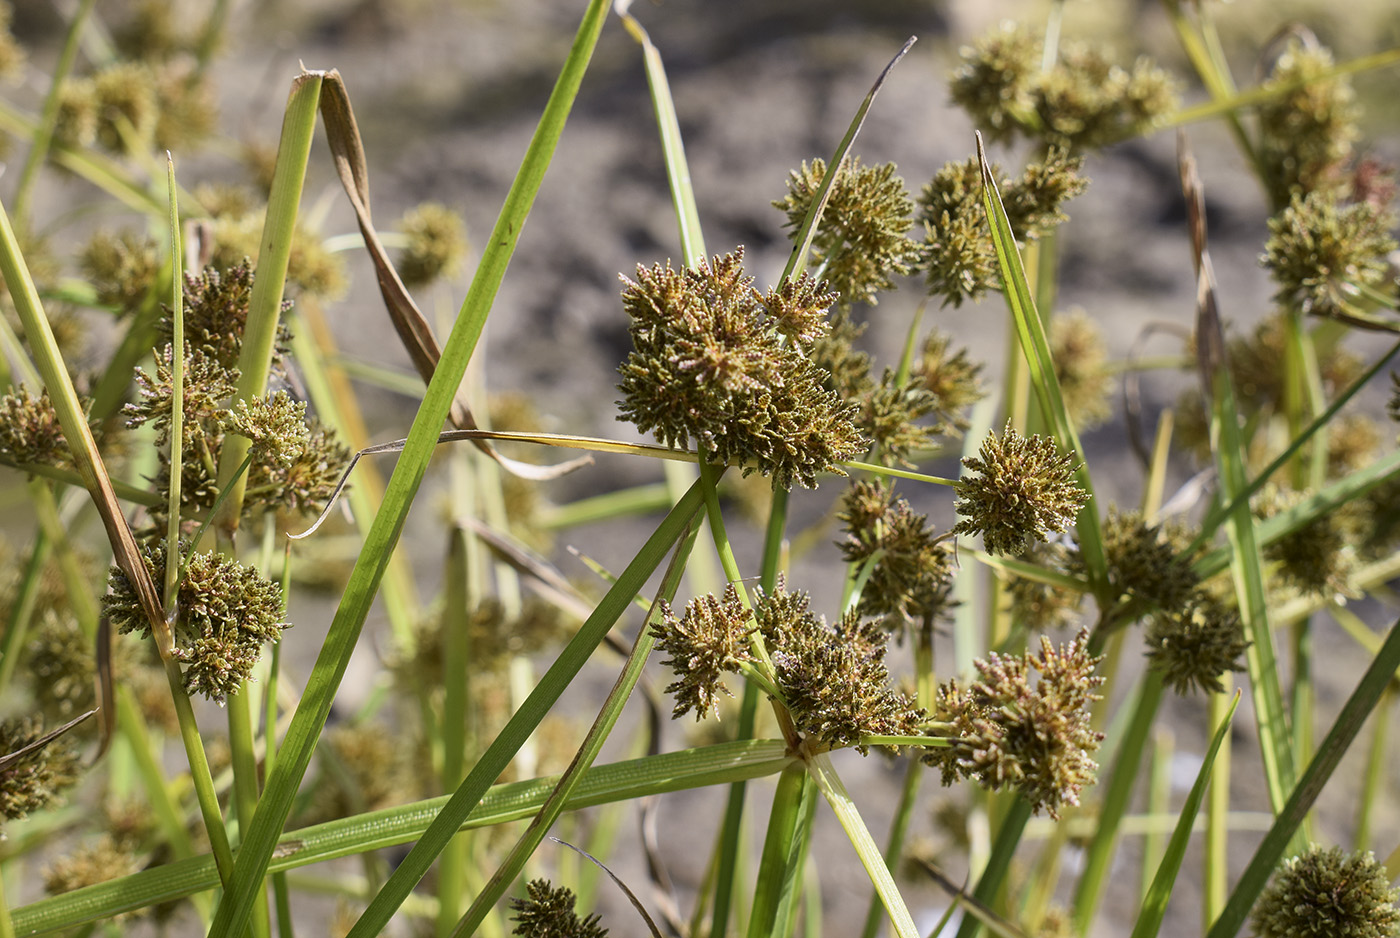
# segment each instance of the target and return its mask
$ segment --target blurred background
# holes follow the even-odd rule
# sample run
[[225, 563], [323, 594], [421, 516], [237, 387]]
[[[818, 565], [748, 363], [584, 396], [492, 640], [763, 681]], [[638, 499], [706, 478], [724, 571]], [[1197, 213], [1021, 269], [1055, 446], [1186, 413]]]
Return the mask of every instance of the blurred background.
[[[959, 49], [1005, 18], [1042, 28], [1050, 3], [1013, 0], [884, 0], [639, 0], [632, 9], [659, 49], [668, 70], [710, 253], [745, 247], [746, 266], [762, 288], [776, 280], [789, 253], [783, 215], [770, 205], [801, 161], [830, 156], [875, 77], [909, 36], [919, 40], [890, 76], [854, 149], [866, 163], [893, 161], [914, 193], [946, 162], [974, 154], [973, 125], [947, 98], [947, 81]], [[367, 146], [375, 218], [383, 229], [419, 202], [434, 200], [461, 214], [474, 246], [488, 234], [582, 14], [581, 0], [247, 0], [231, 4], [226, 39], [212, 71], [219, 112], [217, 144], [187, 158], [174, 152], [182, 183], [249, 181], [276, 140], [287, 92], [300, 67], [341, 71]], [[630, 439], [638, 434], [615, 419], [616, 369], [630, 348], [617, 275], [679, 256], [679, 242], [639, 48], [614, 18], [607, 26], [479, 347], [473, 380], [490, 391], [525, 395], [547, 430]], [[1081, 309], [1102, 325], [1110, 358], [1123, 359], [1151, 325], [1189, 331], [1194, 315], [1194, 284], [1177, 175], [1175, 134], [1168, 131], [1089, 155], [1089, 191], [1071, 203], [1060, 235], [1061, 309]], [[1222, 126], [1186, 127], [1202, 173], [1223, 312], [1240, 332], [1269, 311], [1272, 288], [1257, 260], [1266, 235], [1267, 203]], [[1305, 23], [1342, 61], [1400, 44], [1400, 8], [1387, 0], [1332, 2], [1238, 0], [1214, 5], [1238, 83], [1253, 84], [1270, 39], [1289, 22]], [[1184, 103], [1203, 101], [1159, 3], [1128, 0], [1067, 0], [1062, 38], [1108, 41], [1122, 63], [1147, 54], [1182, 77]], [[370, 264], [359, 251], [345, 250], [346, 288], [325, 310], [346, 359], [410, 375], [412, 369], [382, 308]], [[720, 792], [666, 796], [659, 837], [685, 913], [706, 852], [694, 848], [717, 824]], [[870, 890], [840, 829], [824, 817], [817, 839], [826, 935], [854, 934], [863, 919]], [[1136, 504], [1142, 477], [1116, 393], [1114, 416], [1084, 437], [1102, 503]], [[1000, 295], [977, 305], [925, 311], [924, 323], [952, 334], [995, 382], [1004, 356], [1006, 311]], [[589, 574], [565, 549], [574, 545], [614, 570], [627, 561], [651, 521], [584, 526], [559, 535], [551, 558], [572, 578]], [[1394, 164], [1400, 157], [1400, 103], [1393, 71], [1359, 76], [1355, 82], [1366, 111], [1362, 149]], [[650, 460], [600, 456], [598, 464], [542, 488], [539, 496], [554, 504], [662, 478]], [[317, 143], [302, 211], [326, 240], [357, 231], [322, 141]], [[862, 341], [881, 364], [894, 362], [924, 293], [913, 279], [865, 314], [871, 326]], [[838, 763], [878, 840], [902, 771], [881, 757]], [[61, 40], [66, 4], [17, 2], [13, 25], [40, 76]], [[833, 610], [840, 588], [833, 528], [794, 564], [791, 585], [812, 591], [815, 609]], [[426, 590], [440, 582], [444, 545], [430, 495], [421, 502], [404, 545]], [[411, 397], [368, 381], [360, 386], [375, 441], [404, 437], [416, 405]], [[964, 860], [933, 818], [958, 812], [930, 778], [916, 830], [956, 879]], [[387, 641], [373, 624], [336, 710], [353, 711], [374, 686]], [[445, 336], [469, 282], [471, 259], [459, 275], [423, 290], [418, 302]], [[298, 625], [286, 638], [308, 667], [330, 607], [310, 602], [290, 615]], [[52, 219], [93, 194], [77, 179], [51, 175], [41, 187], [40, 216]], [[1195, 776], [1205, 708], [1180, 703], [1183, 787]], [[629, 817], [610, 865], [646, 899], [646, 879]], [[1146, 426], [1192, 379], [1186, 373], [1149, 376], [1143, 383]], [[796, 525], [822, 524], [840, 485], [793, 495]], [[1236, 756], [1242, 809], [1264, 807], [1246, 731]], [[948, 492], [910, 485], [900, 491], [944, 529], [953, 522]], [[634, 913], [605, 885], [599, 906], [615, 936], [643, 934]], [[1199, 934], [1190, 886], [1182, 883], [1167, 922], [1171, 935]], [[947, 899], [915, 878], [907, 895], [921, 925], [930, 925]], [[98, 16], [111, 24], [139, 14], [139, 3], [103, 0]], [[1110, 894], [1102, 935], [1136, 911]], [[205, 4], [173, 1], [174, 23], [200, 23]], [[1150, 354], [1180, 354], [1181, 342], [1161, 331], [1143, 347]], [[750, 525], [740, 546], [741, 564], [755, 557], [759, 533]], [[1172, 467], [1169, 493], [1197, 468], [1184, 458]], [[918, 467], [937, 476], [958, 474], [950, 458]], [[598, 702], [585, 697], [566, 703], [586, 722]], [[992, 159], [1018, 168], [1026, 153], [994, 149]], [[1324, 695], [1344, 694], [1352, 678], [1340, 672]], [[15, 93], [37, 99], [44, 89], [34, 80]], [[762, 817], [768, 790], [755, 785], [755, 807]], [[606, 687], [612, 676], [605, 664], [590, 688]], [[1394, 804], [1377, 828], [1396, 830]], [[688, 725], [671, 730], [681, 745]]]

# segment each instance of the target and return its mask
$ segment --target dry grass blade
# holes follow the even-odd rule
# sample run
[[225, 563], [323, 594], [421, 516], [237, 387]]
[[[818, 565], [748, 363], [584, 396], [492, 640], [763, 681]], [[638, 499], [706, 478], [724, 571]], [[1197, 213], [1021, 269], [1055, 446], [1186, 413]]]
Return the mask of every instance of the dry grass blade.
[[0, 756], [0, 770], [3, 770], [12, 764], [43, 748], [60, 736], [69, 731], [98, 712], [97, 708], [93, 708], [69, 721], [28, 744], [12, 752]]
[[983, 903], [976, 899], [963, 887], [959, 887], [928, 860], [920, 858], [916, 861], [920, 868], [941, 888], [946, 891], [956, 904], [962, 905], [974, 917], [986, 925], [994, 932], [1007, 938], [1029, 938], [1026, 932], [998, 915]]
[[[368, 252], [375, 268], [378, 285], [393, 324], [424, 383], [430, 382], [440, 358], [440, 349], [428, 323], [399, 277], [372, 223], [367, 170], [361, 138], [343, 81], [335, 69], [325, 74], [320, 104], [322, 117], [338, 175], [354, 210]], [[518, 477], [538, 481], [554, 479], [590, 463], [591, 459], [583, 457], [552, 466], [533, 465], [508, 458], [501, 454], [486, 439], [475, 439], [473, 444], [505, 469]], [[454, 399], [449, 415], [452, 424], [462, 430], [476, 430], [477, 426], [470, 408], [459, 393]]]
[[100, 716], [100, 730], [97, 750], [90, 763], [96, 764], [106, 753], [113, 739], [117, 726], [116, 713], [115, 682], [111, 645], [112, 639], [110, 622], [104, 615], [98, 621], [95, 643], [95, 668]]
[[551, 836], [551, 840], [578, 853], [593, 863], [600, 869], [607, 874], [625, 895], [645, 922], [653, 938], [663, 938], [659, 929], [641, 902], [625, 883], [604, 864], [587, 852], [572, 844], [555, 837]]
[[1190, 150], [1184, 131], [1178, 131], [1178, 168], [1188, 216], [1188, 229], [1192, 246], [1192, 258], [1197, 280], [1197, 352], [1203, 392], [1210, 401], [1215, 378], [1226, 366], [1225, 343], [1218, 310], [1213, 269], [1207, 247], [1204, 195], [1194, 156]]

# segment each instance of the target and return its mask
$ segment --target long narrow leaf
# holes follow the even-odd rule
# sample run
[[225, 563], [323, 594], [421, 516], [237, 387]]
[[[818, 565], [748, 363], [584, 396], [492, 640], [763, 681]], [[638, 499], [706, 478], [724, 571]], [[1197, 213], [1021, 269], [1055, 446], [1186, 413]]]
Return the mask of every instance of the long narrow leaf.
[[[366, 618], [423, 477], [439, 431], [448, 414], [558, 140], [605, 18], [606, 2], [593, 0], [503, 207], [421, 407], [339, 605], [256, 812], [240, 848], [234, 878], [216, 913], [211, 935], [222, 938], [241, 934], [282, 830]], [[475, 790], [477, 800], [485, 791], [486, 783]]]
[[[566, 811], [631, 800], [647, 794], [671, 792], [776, 774], [792, 762], [781, 740], [746, 740], [598, 766], [589, 770], [566, 803]], [[206, 855], [147, 869], [134, 874], [34, 902], [13, 911], [16, 928], [21, 934], [43, 935], [185, 897], [218, 886], [219, 878], [212, 859]], [[410, 842], [420, 837], [449, 799], [444, 796], [290, 831], [281, 837], [268, 871], [278, 872]], [[536, 812], [557, 783], [556, 776], [493, 786], [462, 824], [464, 829], [482, 828], [525, 818]]]
[[655, 641], [651, 625], [663, 603], [672, 602], [685, 568], [685, 562], [694, 544], [694, 530], [688, 537], [683, 537], [676, 549], [658, 592], [621, 672], [579, 749], [556, 787], [498, 869], [453, 930], [453, 936], [472, 936], [491, 909], [515, 879], [565, 806], [572, 792], [593, 763], [616, 723], [638, 680]]
[[1179, 816], [1178, 822], [1156, 875], [1145, 899], [1131, 938], [1156, 938], [1181, 865], [1183, 861], [1196, 817], [1199, 812], [1215, 759], [1228, 732], [1241, 695], [1237, 691], [1234, 698], [1215, 732], [1197, 777]]
[[1261, 844], [1237, 884], [1225, 908], [1208, 933], [1207, 938], [1229, 938], [1238, 932], [1259, 894], [1282, 859], [1291, 840], [1322, 790], [1400, 666], [1400, 622], [1390, 628], [1387, 639], [1352, 693]]
[[1079, 464], [1076, 481], [1089, 496], [1077, 519], [1079, 546], [1091, 585], [1098, 594], [1107, 583], [1107, 567], [1097, 506], [1083, 448], [1066, 409], [1056, 373], [1047, 336], [1035, 302], [1005, 209], [979, 133], [976, 138], [983, 185], [983, 204], [989, 221], [1006, 297], [1022, 350], [1030, 367], [1031, 380], [1045, 418], [1053, 428], [1060, 445], [1073, 452]]

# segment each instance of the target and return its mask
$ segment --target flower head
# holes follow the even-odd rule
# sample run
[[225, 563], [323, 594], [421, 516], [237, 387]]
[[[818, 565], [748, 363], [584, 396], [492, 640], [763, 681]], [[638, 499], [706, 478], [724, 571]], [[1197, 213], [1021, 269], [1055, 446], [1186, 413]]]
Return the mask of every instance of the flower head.
[[600, 925], [598, 915], [593, 915], [580, 919], [575, 911], [576, 897], [568, 888], [554, 888], [547, 880], [536, 879], [526, 885], [526, 899], [511, 899], [512, 917], [517, 924], [511, 933], [526, 938], [605, 938], [609, 931]]
[[1293, 195], [1312, 192], [1325, 182], [1351, 154], [1353, 144], [1360, 135], [1357, 122], [1360, 112], [1349, 77], [1343, 76], [1321, 77], [1336, 65], [1330, 51], [1317, 43], [1292, 39], [1274, 61], [1265, 88], [1292, 88], [1263, 100], [1258, 111], [1260, 137], [1258, 153], [1275, 207], [1286, 204]]
[[407, 212], [397, 225], [408, 242], [396, 266], [405, 286], [414, 287], [429, 283], [441, 277], [454, 275], [463, 262], [468, 247], [465, 226], [460, 216], [439, 203], [422, 203]]
[[[1092, 757], [1103, 737], [1091, 727], [1089, 705], [1100, 696], [1093, 691], [1105, 680], [1092, 672], [1099, 659], [1087, 652], [1088, 633], [1084, 630], [1074, 641], [1057, 650], [1042, 636], [1040, 652], [1016, 656], [989, 655], [988, 659], [974, 661], [979, 677], [966, 689], [954, 681], [939, 687], [933, 717], [952, 726], [953, 746], [930, 750], [923, 760], [941, 768], [945, 785], [961, 778], [974, 778], [991, 791], [1010, 786], [1021, 792], [1037, 813], [1043, 809], [1055, 819], [1062, 804], [1077, 804], [1081, 787], [1093, 783], [1098, 766]], [[1032, 683], [1032, 670], [1041, 676]]]
[[[183, 664], [186, 689], [220, 703], [249, 677], [265, 643], [277, 641], [286, 625], [281, 587], [255, 570], [215, 552], [195, 553], [188, 558], [178, 589], [178, 615], [174, 624], [175, 644], [174, 657]], [[120, 631], [150, 635], [150, 625], [123, 570], [113, 565], [109, 577], [109, 590], [102, 600], [103, 612]], [[163, 580], [166, 561], [164, 546], [158, 546], [144, 559], [155, 583]]]
[[1038, 436], [1024, 437], [1007, 422], [1001, 440], [990, 434], [981, 446], [978, 456], [964, 458], [963, 465], [979, 475], [961, 479], [957, 485], [958, 497], [955, 506], [960, 519], [953, 533], [974, 535], [982, 533], [987, 551], [996, 554], [1021, 554], [1034, 542], [1068, 529], [1087, 500], [1087, 495], [1073, 479], [1077, 469], [1072, 456], [1060, 453], [1052, 438]]
[[663, 603], [661, 620], [652, 626], [658, 649], [672, 657], [662, 663], [673, 668], [678, 679], [665, 689], [676, 696], [673, 719], [694, 709], [698, 721], [714, 707], [718, 692], [728, 693], [722, 682], [723, 673], [736, 670], [738, 662], [752, 660], [747, 639], [753, 628], [749, 612], [732, 585], [727, 586], [722, 599], [709, 595], [695, 598], [687, 605], [681, 618], [676, 618], [669, 606]]
[[1389, 232], [1395, 217], [1370, 201], [1343, 203], [1334, 189], [1323, 189], [1304, 194], [1295, 192], [1286, 207], [1269, 222], [1270, 235], [1261, 260], [1278, 287], [1274, 299], [1284, 307], [1308, 314], [1330, 317], [1346, 316], [1360, 297], [1363, 289], [1382, 286], [1388, 274], [1387, 255], [1397, 247]]
[[801, 281], [794, 292], [759, 294], [741, 268], [742, 250], [681, 271], [660, 265], [639, 269], [636, 282], [624, 279], [623, 304], [629, 316], [634, 350], [621, 367], [621, 416], [644, 431], [654, 431], [666, 446], [698, 444], [706, 459], [744, 464], [745, 472], [758, 471], [771, 477], [774, 487], [789, 488], [794, 481], [815, 487], [817, 472], [837, 471], [837, 463], [862, 453], [867, 446], [852, 421], [855, 408], [824, 385], [829, 376], [811, 357], [808, 337], [826, 331], [813, 323], [816, 312], [825, 310], [835, 298], [810, 281]]
[[1370, 852], [1345, 854], [1338, 846], [1327, 849], [1313, 845], [1303, 854], [1286, 860], [1256, 904], [1252, 919], [1256, 938], [1303, 938], [1307, 936], [1334, 938], [1392, 938], [1400, 932], [1400, 910], [1396, 906], [1400, 891], [1391, 887], [1389, 874]]
[[935, 535], [926, 516], [914, 513], [904, 497], [897, 497], [879, 482], [857, 482], [846, 492], [840, 517], [848, 534], [839, 544], [846, 561], [859, 565], [874, 562], [863, 588], [858, 609], [862, 615], [886, 617], [898, 629], [910, 622], [931, 622], [946, 615], [953, 605], [951, 594], [953, 570], [951, 544]]
[[1227, 672], [1244, 670], [1240, 658], [1248, 648], [1239, 614], [1205, 591], [1197, 590], [1184, 607], [1168, 612], [1160, 612], [1149, 619], [1144, 638], [1151, 666], [1162, 673], [1164, 683], [1183, 696], [1195, 687], [1204, 693], [1223, 691], [1221, 676]]
[[[43, 809], [58, 799], [62, 791], [72, 786], [79, 776], [80, 760], [77, 752], [68, 741], [60, 737], [0, 768], [0, 820], [16, 820]], [[0, 722], [0, 753], [14, 753], [34, 743], [46, 734], [41, 721], [29, 718], [18, 718]]]
[[[812, 244], [812, 266], [819, 268], [844, 309], [858, 302], [875, 304], [878, 292], [895, 288], [891, 276], [907, 274], [918, 253], [918, 245], [905, 236], [912, 223], [913, 203], [893, 163], [862, 167], [858, 158], [848, 158], [839, 168]], [[787, 226], [794, 236], [799, 231], [828, 169], [824, 160], [817, 159], [789, 173], [787, 197], [772, 204], [787, 214]]]
[[857, 612], [847, 615], [833, 628], [810, 611], [806, 593], [788, 593], [781, 588], [761, 596], [755, 610], [760, 631], [770, 650], [782, 696], [798, 729], [830, 748], [853, 746], [863, 753], [868, 750], [858, 742], [868, 735], [916, 735], [925, 714], [906, 696], [892, 689], [884, 660], [888, 633], [878, 622], [862, 622]]

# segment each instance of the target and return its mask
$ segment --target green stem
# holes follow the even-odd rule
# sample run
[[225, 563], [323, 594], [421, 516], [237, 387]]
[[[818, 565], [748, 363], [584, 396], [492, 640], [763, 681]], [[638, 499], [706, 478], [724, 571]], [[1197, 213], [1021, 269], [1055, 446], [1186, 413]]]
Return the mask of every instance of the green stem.
[[227, 886], [233, 870], [234, 862], [215, 788], [191, 703], [185, 689], [178, 663], [167, 657], [163, 662], [168, 683], [171, 690], [196, 796], [211, 844], [211, 849], [223, 884]]
[[[1207, 795], [1207, 811], [1202, 872], [1202, 927], [1203, 932], [1223, 909], [1228, 896], [1228, 849], [1230, 828], [1229, 813], [1232, 756], [1231, 747], [1222, 745], [1211, 768], [1210, 786]], [[1222, 676], [1223, 690], [1211, 694], [1209, 700], [1208, 726], [1220, 726], [1234, 706], [1233, 674], [1227, 673]]]
[[7, 625], [0, 639], [0, 696], [9, 687], [37, 605], [42, 574], [52, 552], [53, 542], [41, 527], [36, 532], [28, 563], [23, 576], [18, 584], [12, 605], [8, 611]]
[[50, 85], [44, 101], [40, 118], [34, 132], [30, 149], [20, 173], [13, 202], [15, 218], [20, 226], [27, 227], [29, 222], [28, 210], [39, 168], [48, 155], [58, 117], [62, 85], [72, 70], [78, 51], [80, 38], [88, 18], [95, 6], [96, 0], [82, 0], [70, 22], [60, 54], [50, 74]]
[[1143, 753], [1164, 692], [1163, 680], [1160, 670], [1150, 669], [1119, 751], [1099, 813], [1097, 829], [1088, 851], [1085, 869], [1080, 878], [1073, 904], [1073, 933], [1086, 936], [1101, 902], [1118, 840], [1119, 828], [1139, 773]]
[[[710, 933], [715, 938], [721, 938], [726, 932], [738, 868], [737, 860], [742, 833], [742, 823], [747, 783], [741, 781], [730, 785], [717, 852], [716, 877]], [[789, 494], [787, 489], [774, 490], [766, 532], [759, 584], [765, 592], [771, 592], [776, 586], [784, 542]], [[750, 682], [744, 682], [736, 739], [748, 739], [754, 736], [759, 700], [758, 688]]]
[[[917, 756], [911, 756], [907, 766], [898, 804], [893, 818], [884, 854], [886, 866], [893, 874], [902, 855], [904, 843], [922, 777], [926, 769]], [[872, 895], [862, 931], [862, 938], [875, 938], [883, 917], [883, 908], [877, 895]]]
[[801, 812], [802, 793], [808, 775], [804, 764], [796, 763], [788, 768], [780, 775], [774, 796], [755, 886], [754, 899], [747, 932], [748, 938], [765, 938], [774, 934], [774, 923], [784, 886], [792, 872], [788, 867], [789, 851], [794, 841]]
[[[257, 760], [254, 746], [251, 701], [253, 694], [250, 683], [245, 680], [236, 694], [230, 696], [226, 703], [230, 750], [233, 772], [233, 797], [240, 829], [245, 830], [256, 809], [258, 799], [257, 780]], [[267, 938], [271, 933], [266, 891], [259, 894], [251, 925], [251, 934], [256, 938]]]
[[880, 852], [863, 820], [831, 763], [828, 753], [814, 755], [806, 765], [856, 850], [861, 862], [879, 894], [893, 925], [894, 934], [899, 938], [916, 938], [919, 934]]
[[[990, 905], [1001, 888], [1031, 812], [1031, 804], [1022, 797], [1014, 797], [1002, 821], [991, 854], [972, 894], [973, 899], [986, 905]], [[981, 931], [982, 923], [975, 915], [965, 915], [957, 933], [957, 938], [975, 938]]]
[[1394, 684], [1388, 684], [1376, 706], [1373, 718], [1372, 736], [1363, 783], [1363, 788], [1358, 804], [1354, 849], [1360, 851], [1370, 849], [1372, 837], [1372, 814], [1376, 805], [1384, 798], [1387, 758], [1390, 750], [1389, 739], [1390, 710], [1395, 698]]

